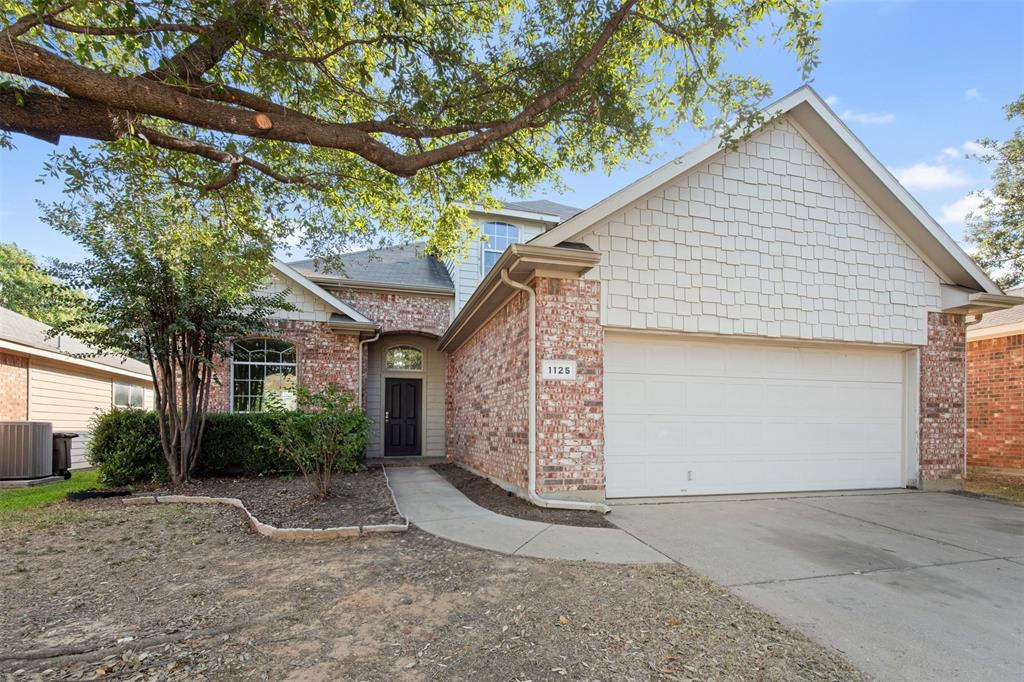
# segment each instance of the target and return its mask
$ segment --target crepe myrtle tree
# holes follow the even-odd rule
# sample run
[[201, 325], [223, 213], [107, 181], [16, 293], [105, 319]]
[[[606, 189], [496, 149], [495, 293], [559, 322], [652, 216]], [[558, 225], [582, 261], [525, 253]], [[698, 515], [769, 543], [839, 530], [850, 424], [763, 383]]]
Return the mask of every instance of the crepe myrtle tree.
[[585, 172], [649, 154], [653, 140], [680, 124], [714, 125], [731, 137], [760, 122], [755, 107], [771, 90], [763, 79], [730, 71], [727, 58], [736, 51], [773, 39], [791, 52], [805, 79], [818, 61], [819, 0], [341, 0], [127, 0], [0, 0], [4, 22], [0, 32], [0, 129], [8, 146], [15, 132], [54, 142], [67, 135], [113, 145], [131, 139], [196, 161], [177, 177], [214, 193], [236, 185], [250, 186], [250, 194], [269, 190], [293, 203], [292, 227], [303, 234], [312, 256], [332, 253], [356, 236], [364, 242], [381, 235], [425, 240], [428, 253], [448, 256], [468, 247], [473, 230], [465, 206], [492, 202], [497, 189], [519, 196], [540, 182], [558, 190], [562, 171]]
[[215, 194], [167, 180], [157, 160], [123, 151], [56, 156], [47, 169], [65, 180], [66, 199], [42, 207], [43, 221], [79, 244], [87, 255], [81, 262], [54, 261], [49, 271], [71, 291], [86, 291], [85, 303], [54, 325], [53, 333], [67, 333], [105, 351], [146, 360], [154, 381], [160, 439], [171, 482], [177, 484], [188, 482], [198, 460], [206, 420], [215, 358], [229, 356], [231, 338], [263, 329], [270, 314], [288, 306], [284, 293], [269, 295], [263, 293], [280, 228], [260, 222], [270, 211], [261, 197], [236, 198], [240, 185]]
[[[982, 161], [994, 164], [991, 190], [977, 193], [981, 199], [978, 210], [968, 216], [965, 237], [975, 248], [974, 256], [982, 266], [994, 274], [1000, 287], [1007, 289], [1024, 284], [1024, 125], [1018, 125], [1009, 139], [1002, 141], [988, 139], [978, 140], [984, 151], [973, 156]], [[1024, 95], [1004, 107], [1008, 120], [1024, 121]]]

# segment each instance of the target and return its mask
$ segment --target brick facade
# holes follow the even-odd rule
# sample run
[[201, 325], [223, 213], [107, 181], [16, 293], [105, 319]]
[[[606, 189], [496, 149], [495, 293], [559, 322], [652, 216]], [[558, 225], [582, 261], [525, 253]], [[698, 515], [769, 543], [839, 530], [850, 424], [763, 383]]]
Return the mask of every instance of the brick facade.
[[1024, 333], [1010, 336], [970, 341], [967, 345], [968, 378], [967, 382], [968, 420], [967, 438], [968, 464], [978, 466], [1024, 468]]
[[528, 483], [528, 320], [527, 295], [523, 292], [516, 295], [457, 350], [449, 354], [446, 409], [447, 451], [450, 458], [480, 473], [498, 479], [518, 488], [520, 493], [526, 490]]
[[439, 337], [447, 328], [451, 320], [452, 296], [437, 296], [406, 293], [396, 293], [350, 289], [334, 289], [330, 292], [339, 299], [382, 327], [382, 333], [426, 333]]
[[[603, 357], [604, 340], [600, 317], [600, 283], [595, 281], [546, 278], [539, 278], [534, 285], [537, 295], [537, 360], [538, 364], [537, 429], [538, 491], [555, 495], [568, 492], [595, 492], [603, 499], [604, 483]], [[544, 359], [577, 360], [577, 377], [575, 381], [543, 380], [541, 366]]]
[[28, 358], [21, 356], [5, 353], [0, 353], [0, 420], [20, 421], [28, 419]]
[[[537, 293], [537, 462], [538, 492], [555, 496], [604, 498], [603, 397], [603, 331], [600, 321], [600, 282], [568, 279], [539, 278], [532, 283]], [[527, 295], [517, 294], [457, 351], [449, 354], [447, 408], [448, 453], [452, 459], [476, 471], [513, 485], [522, 494], [528, 486], [528, 359]], [[577, 378], [573, 381], [544, 381], [539, 370], [544, 359], [577, 360]]]
[[927, 343], [920, 351], [920, 476], [924, 482], [942, 479], [961, 479], [966, 455], [965, 422], [966, 368], [965, 320], [963, 315], [929, 312], [928, 317], [928, 330]]
[[[261, 335], [290, 342], [296, 346], [298, 384], [313, 390], [320, 390], [332, 384], [345, 393], [355, 395], [358, 388], [358, 335], [349, 333], [335, 333], [324, 322], [293, 320], [279, 320], [274, 323], [272, 331]], [[211, 388], [210, 407], [211, 411], [230, 411], [230, 366], [222, 358], [215, 371], [216, 381]]]

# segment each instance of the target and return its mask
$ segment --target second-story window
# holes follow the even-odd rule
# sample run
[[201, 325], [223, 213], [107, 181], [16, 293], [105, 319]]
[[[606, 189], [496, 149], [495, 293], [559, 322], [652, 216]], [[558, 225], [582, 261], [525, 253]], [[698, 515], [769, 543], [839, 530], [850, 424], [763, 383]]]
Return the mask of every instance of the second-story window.
[[520, 228], [510, 224], [501, 222], [489, 222], [484, 224], [483, 229], [487, 239], [483, 245], [482, 269], [484, 275], [491, 269], [508, 246], [519, 242]]

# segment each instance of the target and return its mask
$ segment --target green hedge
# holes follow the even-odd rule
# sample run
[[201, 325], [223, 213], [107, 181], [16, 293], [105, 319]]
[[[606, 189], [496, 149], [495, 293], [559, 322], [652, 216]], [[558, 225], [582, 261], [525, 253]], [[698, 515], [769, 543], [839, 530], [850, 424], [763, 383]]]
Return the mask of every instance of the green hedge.
[[[87, 456], [91, 464], [98, 469], [104, 484], [125, 485], [142, 481], [164, 481], [168, 476], [160, 442], [156, 412], [133, 409], [114, 409], [94, 419]], [[210, 413], [207, 418], [200, 455], [195, 474], [199, 476], [226, 473], [254, 475], [295, 471], [295, 465], [284, 455], [274, 451], [268, 439], [260, 435], [268, 430], [277, 432], [286, 415], [281, 413]]]

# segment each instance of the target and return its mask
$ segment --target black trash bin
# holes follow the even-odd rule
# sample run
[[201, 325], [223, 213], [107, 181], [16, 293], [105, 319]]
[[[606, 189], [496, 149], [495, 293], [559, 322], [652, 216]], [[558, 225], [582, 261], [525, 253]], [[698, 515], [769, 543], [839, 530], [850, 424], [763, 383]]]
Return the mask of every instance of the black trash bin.
[[72, 439], [80, 434], [68, 432], [53, 432], [53, 475], [62, 475], [65, 479], [70, 478], [71, 452]]

